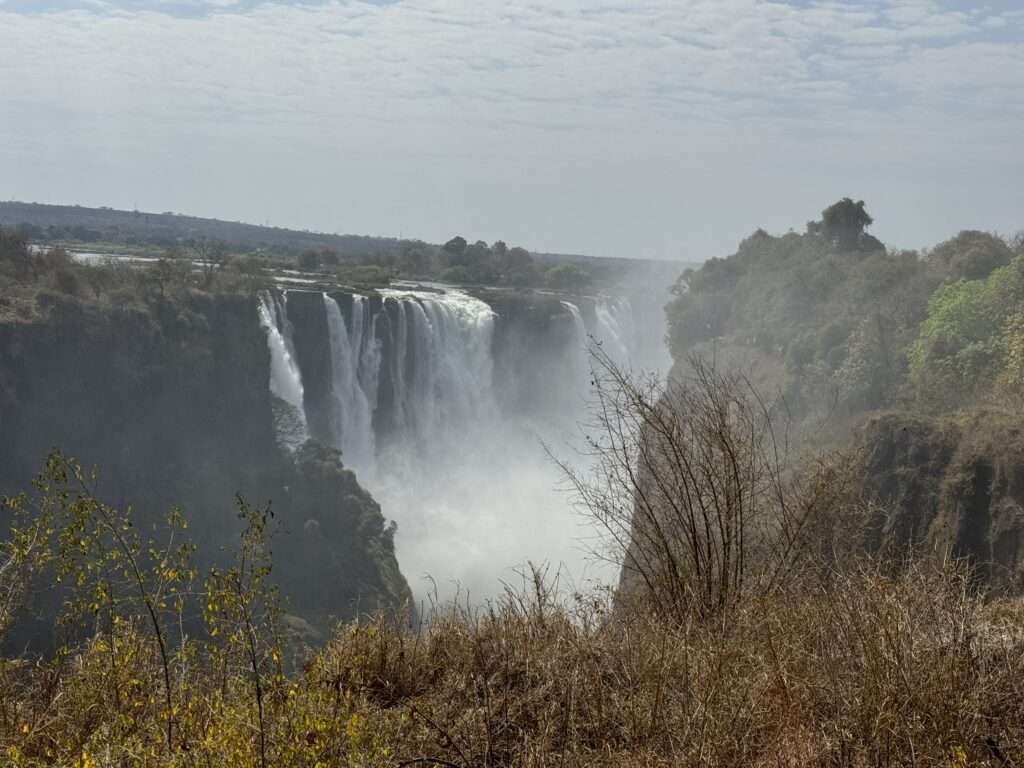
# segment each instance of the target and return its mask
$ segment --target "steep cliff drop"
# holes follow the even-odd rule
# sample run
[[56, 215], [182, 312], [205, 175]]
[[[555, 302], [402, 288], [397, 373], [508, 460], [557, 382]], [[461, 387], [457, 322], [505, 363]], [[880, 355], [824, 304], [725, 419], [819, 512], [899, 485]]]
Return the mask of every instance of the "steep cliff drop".
[[[132, 509], [138, 529], [150, 531], [177, 504], [188, 519], [200, 575], [212, 564], [226, 565], [238, 544], [236, 493], [254, 505], [270, 504], [274, 514], [274, 575], [291, 610], [325, 636], [339, 619], [350, 619], [362, 611], [400, 608], [410, 595], [394, 556], [393, 529], [387, 526], [377, 503], [332, 453], [309, 441], [295, 341], [299, 335], [290, 325], [284, 297], [192, 294], [175, 301], [156, 301], [148, 305], [104, 306], [43, 293], [38, 317], [29, 322], [0, 322], [0, 496], [26, 490], [54, 446], [99, 472], [97, 493], [105, 502]], [[25, 623], [20, 641], [44, 641], [51, 634], [52, 615], [43, 615], [40, 624]]]
[[896, 412], [871, 416], [860, 429], [856, 440], [864, 455], [863, 494], [877, 509], [868, 531], [866, 549], [888, 557], [901, 557], [912, 551], [938, 557], [966, 558], [979, 579], [996, 589], [1019, 594], [1024, 584], [1024, 438], [1015, 416], [992, 408], [974, 408], [952, 416], [918, 417]]
[[[584, 413], [589, 374], [585, 347], [591, 341], [602, 343], [616, 361], [629, 364], [632, 325], [628, 300], [590, 300], [585, 312], [575, 303], [550, 297], [490, 303], [455, 289], [396, 289], [371, 294], [295, 292], [263, 296], [261, 307], [283, 307], [276, 317], [267, 339], [273, 356], [286, 357], [290, 325], [301, 380], [286, 391], [302, 392], [303, 416], [311, 436], [341, 451], [345, 462], [381, 503], [384, 513], [398, 522], [396, 545], [403, 569], [421, 599], [436, 591], [442, 599], [466, 592], [472, 600], [490, 598], [530, 560], [562, 568], [566, 583], [595, 579], [609, 583], [614, 575], [589, 566], [583, 530], [566, 494], [559, 492], [561, 476], [544, 448], [570, 455]], [[283, 362], [272, 369], [270, 388], [284, 401], [284, 385], [273, 378], [288, 367]]]

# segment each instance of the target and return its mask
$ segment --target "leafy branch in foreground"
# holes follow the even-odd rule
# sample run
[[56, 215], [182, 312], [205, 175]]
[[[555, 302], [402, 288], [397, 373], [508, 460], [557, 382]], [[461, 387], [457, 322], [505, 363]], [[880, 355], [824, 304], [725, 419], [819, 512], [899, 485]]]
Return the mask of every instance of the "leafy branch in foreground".
[[195, 545], [181, 540], [188, 525], [178, 509], [172, 509], [167, 517], [162, 544], [150, 539], [144, 540], [135, 527], [131, 507], [121, 510], [101, 502], [94, 493], [95, 473], [87, 474], [78, 463], [55, 452], [48, 459], [46, 471], [37, 484], [44, 498], [57, 499], [57, 526], [56, 579], [70, 587], [61, 619], [64, 623], [73, 627], [90, 618], [94, 618], [96, 632], [101, 631], [101, 619], [105, 617], [115, 698], [119, 698], [118, 679], [116, 675], [118, 632], [126, 618], [142, 616], [147, 624], [158, 647], [163, 686], [166, 748], [169, 752], [174, 746], [174, 687], [172, 679], [173, 649], [168, 633], [171, 622], [176, 618], [179, 624], [195, 574], [191, 564]]
[[244, 523], [240, 546], [233, 566], [225, 570], [212, 568], [206, 583], [204, 615], [211, 640], [211, 657], [218, 658], [223, 672], [222, 685], [226, 690], [228, 673], [233, 658], [239, 656], [245, 660], [251, 682], [257, 717], [259, 765], [263, 768], [267, 766], [267, 745], [265, 704], [268, 672], [275, 687], [279, 688], [283, 680], [281, 639], [279, 629], [280, 610], [277, 589], [267, 582], [272, 570], [272, 559], [267, 536], [267, 526], [273, 514], [270, 508], [260, 509], [250, 506], [240, 496], [237, 500], [240, 520]]

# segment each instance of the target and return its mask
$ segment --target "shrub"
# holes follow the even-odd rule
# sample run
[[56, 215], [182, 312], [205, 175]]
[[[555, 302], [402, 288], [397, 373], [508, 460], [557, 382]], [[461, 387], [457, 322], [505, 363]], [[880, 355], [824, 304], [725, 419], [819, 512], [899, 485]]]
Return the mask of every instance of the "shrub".
[[[4, 501], [15, 525], [0, 545], [0, 627], [26, 599], [33, 577], [56, 565], [79, 618], [93, 618], [91, 635], [61, 649], [52, 659], [6, 658], [0, 665], [0, 753], [6, 766], [143, 764], [163, 768], [187, 765], [266, 766], [614, 766], [1015, 765], [1024, 759], [1024, 613], [1017, 602], [987, 602], [972, 592], [970, 575], [956, 564], [914, 564], [898, 573], [864, 558], [834, 561], [826, 576], [809, 569], [787, 580], [786, 591], [744, 592], [712, 615], [665, 616], [653, 602], [613, 606], [604, 592], [566, 595], [544, 569], [532, 569], [500, 599], [480, 608], [438, 606], [420, 623], [384, 616], [339, 628], [334, 637], [299, 670], [286, 675], [267, 591], [266, 511], [241, 506], [245, 531], [235, 566], [212, 574], [203, 590], [187, 589], [188, 566], [168, 544], [141, 546], [121, 513], [100, 503], [87, 487], [75, 487], [56, 456], [34, 494]], [[181, 616], [166, 658], [146, 618], [148, 600], [159, 615]], [[198, 635], [189, 617], [206, 616]]]

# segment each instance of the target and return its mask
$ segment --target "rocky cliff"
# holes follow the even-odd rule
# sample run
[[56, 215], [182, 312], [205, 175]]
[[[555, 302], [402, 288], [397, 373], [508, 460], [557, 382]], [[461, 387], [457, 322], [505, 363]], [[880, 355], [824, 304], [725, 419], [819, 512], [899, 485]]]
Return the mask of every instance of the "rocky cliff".
[[199, 549], [196, 556], [201, 568], [214, 563], [235, 545], [238, 526], [233, 500], [236, 493], [255, 504], [271, 504], [277, 525], [273, 541], [277, 577], [289, 605], [320, 629], [363, 610], [395, 609], [410, 596], [395, 558], [391, 530], [377, 505], [335, 453], [311, 444], [292, 455], [280, 447], [274, 429], [275, 400], [268, 389], [269, 353], [253, 296], [193, 294], [171, 301], [155, 301], [146, 305], [102, 306], [42, 293], [38, 321], [0, 325], [0, 495], [25, 489], [53, 446], [100, 470], [98, 494], [113, 504], [133, 506], [138, 520], [157, 520], [174, 504], [182, 505]]
[[860, 429], [857, 440], [864, 453], [863, 494], [877, 506], [868, 533], [868, 549], [895, 557], [912, 549], [935, 555], [967, 558], [975, 567], [978, 577], [998, 589], [1017, 591], [1024, 586], [1024, 431], [1015, 415], [992, 409], [975, 409], [962, 414], [927, 419], [894, 412], [871, 417]]

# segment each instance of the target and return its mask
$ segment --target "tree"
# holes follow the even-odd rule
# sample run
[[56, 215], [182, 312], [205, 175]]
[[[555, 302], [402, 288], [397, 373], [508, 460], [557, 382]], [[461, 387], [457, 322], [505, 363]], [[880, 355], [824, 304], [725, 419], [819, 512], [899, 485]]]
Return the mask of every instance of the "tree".
[[689, 375], [662, 386], [654, 377], [638, 379], [622, 369], [597, 345], [591, 351], [594, 404], [586, 438], [593, 469], [587, 474], [558, 461], [584, 510], [606, 534], [607, 554], [621, 569], [625, 599], [638, 598], [661, 616], [677, 621], [714, 616], [745, 594], [762, 594], [784, 586], [810, 551], [812, 526], [842, 490], [831, 471], [815, 465], [810, 471], [796, 472], [788, 457], [783, 417], [762, 399], [745, 376], [717, 371], [699, 357], [690, 357]]
[[148, 625], [158, 649], [163, 685], [165, 742], [168, 753], [174, 748], [175, 697], [169, 627], [183, 619], [184, 603], [195, 576], [191, 563], [195, 548], [190, 542], [178, 543], [187, 524], [178, 509], [170, 510], [161, 543], [141, 538], [128, 507], [126, 511], [105, 504], [95, 496], [96, 473], [86, 473], [78, 463], [53, 450], [35, 484], [40, 496], [36, 505], [45, 512], [49, 533], [55, 544], [56, 584], [68, 584], [70, 592], [64, 602], [63, 621], [73, 624], [108, 616], [107, 631], [112, 665], [116, 666], [117, 627], [132, 618], [142, 618]]
[[233, 566], [227, 569], [212, 568], [206, 581], [204, 616], [211, 639], [211, 656], [221, 655], [226, 670], [232, 656], [239, 655], [244, 658], [250, 676], [256, 713], [257, 755], [260, 768], [268, 768], [267, 730], [265, 700], [268, 692], [266, 676], [270, 672], [272, 682], [282, 680], [282, 651], [280, 639], [280, 609], [277, 589], [268, 582], [272, 568], [272, 557], [268, 539], [268, 527], [274, 513], [268, 508], [262, 509], [250, 506], [238, 496], [239, 519], [244, 523], [240, 546]]
[[457, 235], [444, 244], [443, 250], [451, 256], [459, 257], [465, 253], [467, 246], [467, 241], [461, 236]]
[[193, 260], [200, 266], [203, 274], [203, 287], [208, 288], [212, 282], [215, 274], [222, 266], [226, 260], [227, 252], [225, 244], [218, 240], [205, 238], [191, 241], [188, 247]]
[[0, 264], [5, 262], [11, 264], [16, 274], [23, 277], [29, 274], [32, 268], [32, 258], [28, 240], [23, 234], [15, 231], [0, 228]]
[[[182, 261], [166, 258], [161, 258], [146, 271], [145, 275], [149, 281], [157, 290], [161, 300], [166, 297], [167, 289], [176, 285], [183, 285], [188, 281], [190, 270]], [[98, 290], [95, 284], [91, 284], [94, 291]]]
[[865, 204], [863, 200], [855, 202], [850, 198], [846, 197], [825, 209], [822, 213], [821, 232], [826, 238], [842, 251], [851, 251], [859, 249], [865, 228], [873, 224], [873, 218], [865, 211]]
[[504, 260], [504, 267], [509, 270], [514, 271], [525, 269], [531, 267], [533, 263], [533, 257], [526, 249], [519, 247], [514, 247], [506, 253]]
[[430, 259], [420, 248], [412, 248], [404, 251], [400, 260], [400, 268], [403, 273], [413, 276], [420, 276], [429, 273]]
[[1009, 245], [1001, 239], [986, 232], [966, 230], [960, 232], [957, 236], [936, 246], [929, 254], [929, 262], [939, 268], [941, 272], [953, 280], [960, 279], [973, 280], [984, 279], [996, 269], [1007, 265], [1015, 256]]
[[319, 267], [321, 263], [321, 254], [317, 251], [313, 249], [307, 249], [300, 254], [298, 258], [298, 266], [301, 270], [308, 271], [316, 271]]
[[546, 281], [549, 287], [559, 290], [574, 291], [582, 290], [589, 285], [592, 279], [588, 271], [579, 265], [568, 263], [555, 266], [546, 272]]
[[523, 248], [517, 247], [505, 251], [499, 259], [503, 278], [505, 283], [521, 287], [532, 284], [536, 281], [537, 271], [535, 263], [531, 254]]

